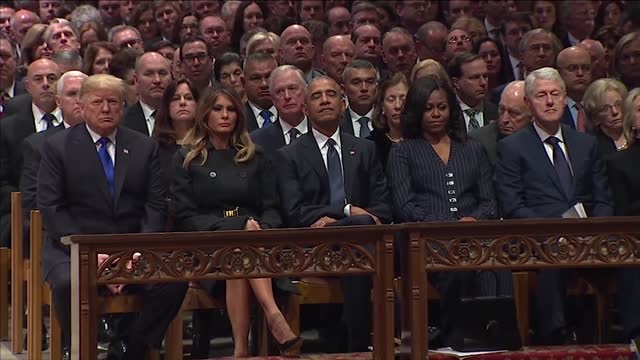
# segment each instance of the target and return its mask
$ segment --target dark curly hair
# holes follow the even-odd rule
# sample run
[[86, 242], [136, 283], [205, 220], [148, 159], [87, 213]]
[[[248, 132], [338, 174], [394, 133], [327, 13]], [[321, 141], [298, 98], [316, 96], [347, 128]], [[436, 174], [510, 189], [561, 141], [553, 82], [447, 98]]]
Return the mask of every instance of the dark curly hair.
[[426, 103], [434, 90], [443, 90], [446, 94], [450, 110], [450, 116], [446, 128], [447, 133], [452, 140], [459, 142], [465, 142], [467, 138], [464, 128], [464, 119], [454, 91], [447, 82], [435, 76], [430, 75], [425, 77], [417, 79], [412, 83], [407, 94], [405, 105], [401, 117], [401, 124], [405, 138], [414, 139], [423, 137], [422, 120], [424, 111], [426, 107]]

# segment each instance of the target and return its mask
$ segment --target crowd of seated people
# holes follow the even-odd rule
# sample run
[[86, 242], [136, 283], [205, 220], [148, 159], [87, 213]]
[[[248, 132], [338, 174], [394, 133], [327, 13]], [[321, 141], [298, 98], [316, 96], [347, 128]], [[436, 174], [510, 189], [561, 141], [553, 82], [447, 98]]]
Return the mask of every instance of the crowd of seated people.
[[[0, 3], [0, 247], [10, 247], [10, 192], [21, 191], [25, 211], [40, 209], [44, 222], [43, 280], [52, 286], [53, 308], [61, 322], [64, 359], [69, 359], [71, 322], [70, 307], [70, 254], [59, 238], [72, 234], [109, 234], [164, 231], [205, 231], [388, 224], [392, 223], [640, 215], [640, 6], [632, 1], [563, 0], [547, 1], [392, 0], [388, 1], [336, 0], [257, 1], [219, 0], [139, 1], [117, 0], [13, 0]], [[250, 300], [254, 297], [266, 315], [270, 331], [284, 355], [298, 355], [303, 339], [293, 332], [275, 302], [273, 294], [296, 292], [290, 280], [265, 278], [200, 284], [208, 292], [224, 291], [233, 335], [235, 357], [249, 356]], [[109, 357], [139, 359], [147, 348], [161, 348], [163, 334], [182, 303], [188, 284], [159, 284], [151, 286], [110, 286], [105, 290], [115, 294], [136, 292], [144, 296], [145, 308], [138, 316], [127, 319], [109, 347]], [[539, 271], [535, 305], [537, 344], [561, 344], [579, 341], [565, 310], [566, 271]], [[442, 295], [440, 311], [445, 334], [461, 297], [513, 295], [510, 270], [436, 274], [429, 279]], [[371, 341], [371, 280], [361, 277], [341, 278], [344, 295], [342, 322], [346, 351], [367, 351]], [[620, 283], [618, 304], [626, 340], [640, 337], [640, 269], [617, 269], [609, 275]], [[207, 344], [192, 357], [207, 357], [209, 336], [193, 342]], [[199, 327], [209, 328], [209, 314], [197, 314]]]

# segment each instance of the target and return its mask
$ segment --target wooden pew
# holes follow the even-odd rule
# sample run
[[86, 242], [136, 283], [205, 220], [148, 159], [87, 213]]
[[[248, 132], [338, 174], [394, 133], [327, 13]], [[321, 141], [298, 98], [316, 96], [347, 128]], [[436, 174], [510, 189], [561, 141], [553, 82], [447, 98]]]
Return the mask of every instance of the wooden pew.
[[10, 293], [9, 288], [10, 251], [10, 249], [2, 247], [0, 250], [0, 287], [1, 291], [0, 300], [0, 341], [8, 340], [9, 335], [9, 308], [8, 297]]
[[[374, 353], [377, 359], [393, 359], [393, 233], [390, 226], [359, 226], [346, 228], [298, 229], [275, 229], [249, 233], [242, 231], [109, 235], [76, 235], [64, 238], [63, 243], [71, 246], [72, 262], [72, 314], [73, 336], [72, 357], [92, 359], [96, 356], [95, 344], [97, 312], [97, 286], [111, 283], [138, 283], [262, 277], [269, 276], [319, 276], [366, 275], [372, 276], [374, 285]], [[131, 257], [135, 251], [143, 254], [130, 271], [117, 263]], [[98, 268], [96, 256], [99, 252], [113, 255]], [[375, 250], [373, 254], [368, 253], [365, 246], [372, 246]]]
[[[501, 220], [460, 223], [416, 223], [402, 225], [409, 236], [402, 245], [409, 255], [408, 262], [412, 296], [409, 304], [411, 313], [411, 360], [426, 359], [428, 348], [428, 309], [426, 280], [427, 272], [436, 271], [456, 271], [503, 268], [533, 270], [555, 268], [606, 268], [628, 266], [640, 266], [640, 217], [608, 217], [604, 218], [574, 219]], [[516, 294], [523, 293], [525, 289], [516, 287]]]

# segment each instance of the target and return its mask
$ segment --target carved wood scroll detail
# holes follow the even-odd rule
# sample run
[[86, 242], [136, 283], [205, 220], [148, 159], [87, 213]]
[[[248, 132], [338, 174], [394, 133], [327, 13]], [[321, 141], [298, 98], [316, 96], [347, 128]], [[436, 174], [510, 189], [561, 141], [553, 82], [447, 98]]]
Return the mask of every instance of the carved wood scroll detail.
[[640, 234], [604, 234], [588, 236], [557, 235], [546, 237], [536, 237], [521, 235], [511, 235], [490, 239], [474, 237], [455, 237], [450, 239], [432, 238], [426, 231], [420, 234], [421, 241], [425, 241], [426, 269], [430, 271], [439, 270], [449, 270], [453, 267], [473, 269], [499, 267], [505, 265], [515, 267], [533, 267], [545, 265], [605, 266], [631, 264], [640, 262]]
[[[306, 247], [291, 244], [277, 245], [270, 247], [238, 246], [227, 246], [166, 250], [131, 250], [114, 252], [98, 267], [98, 283], [114, 283], [120, 281], [136, 281], [150, 279], [183, 279], [203, 277], [212, 278], [225, 278], [246, 276], [299, 275], [306, 273], [339, 273], [343, 272], [362, 273], [375, 273], [375, 265], [373, 255], [362, 245], [341, 242], [339, 243], [327, 243]], [[141, 256], [131, 264], [129, 261], [137, 251]]]

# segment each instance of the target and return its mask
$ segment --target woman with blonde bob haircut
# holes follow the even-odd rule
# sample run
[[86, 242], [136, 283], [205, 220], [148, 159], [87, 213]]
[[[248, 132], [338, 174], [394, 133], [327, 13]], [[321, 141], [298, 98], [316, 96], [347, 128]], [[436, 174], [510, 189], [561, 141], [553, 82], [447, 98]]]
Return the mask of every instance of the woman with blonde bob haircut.
[[627, 89], [624, 84], [617, 80], [609, 78], [595, 80], [586, 90], [582, 102], [584, 107], [584, 111], [590, 127], [595, 133], [598, 140], [598, 146], [600, 155], [607, 155], [613, 153], [618, 150], [625, 148], [626, 142], [623, 132], [622, 119], [623, 115], [622, 102], [627, 93]]
[[[244, 108], [233, 89], [225, 85], [217, 85], [209, 88], [200, 98], [196, 108], [194, 129], [185, 137], [185, 148], [177, 150], [173, 166], [174, 176], [171, 188], [172, 211], [179, 231], [247, 230], [252, 231], [279, 227], [282, 223], [279, 211], [279, 201], [273, 169], [264, 152], [253, 144], [246, 128]], [[245, 357], [249, 355], [248, 342], [250, 311], [250, 294], [254, 294], [267, 317], [268, 325], [284, 356], [298, 356], [303, 340], [294, 334], [274, 301], [271, 278], [256, 279], [235, 279], [226, 281], [226, 302], [234, 339], [234, 357]], [[204, 282], [202, 286], [213, 292], [213, 282]]]
[[414, 66], [411, 72], [410, 77], [410, 82], [412, 83], [418, 79], [426, 77], [431, 75], [436, 77], [446, 82], [451, 85], [448, 74], [445, 69], [438, 61], [431, 59], [427, 59], [421, 61]]

